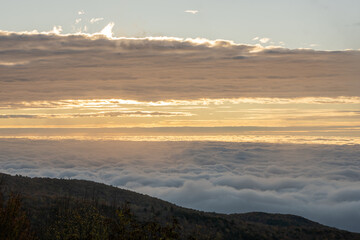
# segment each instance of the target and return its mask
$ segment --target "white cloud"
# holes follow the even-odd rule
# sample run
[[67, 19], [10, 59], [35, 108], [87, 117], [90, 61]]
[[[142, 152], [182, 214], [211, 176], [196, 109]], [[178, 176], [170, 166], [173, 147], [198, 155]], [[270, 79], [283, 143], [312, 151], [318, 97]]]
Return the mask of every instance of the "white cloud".
[[193, 14], [194, 15], [200, 12], [197, 10], [186, 10], [183, 12]]
[[52, 31], [50, 32], [56, 34], [57, 34], [57, 35], [61, 33], [62, 31], [62, 26], [54, 26]]
[[[269, 42], [271, 39], [270, 38], [262, 37], [264, 38], [256, 37], [255, 37], [251, 40], [255, 41], [259, 41], [259, 42], [264, 44]], [[274, 42], [271, 42], [271, 44], [274, 44]]]
[[79, 12], [78, 10], [78, 15], [84, 15], [86, 13], [82, 10], [80, 10]]
[[65, 140], [56, 141], [15, 139], [0, 139], [0, 171], [5, 173], [47, 177], [87, 179], [123, 187], [154, 196], [188, 207], [209, 211], [214, 211], [227, 213], [257, 211], [297, 214], [325, 224], [353, 231], [359, 231], [360, 214], [354, 210], [360, 207], [359, 193], [360, 169], [358, 162], [360, 151], [360, 145], [321, 145], [245, 143], [203, 142], [134, 142], [102, 140], [98, 141], [87, 141]]
[[93, 18], [90, 20], [90, 23], [93, 23], [91, 24], [104, 20], [104, 18]]
[[270, 41], [270, 38], [262, 38], [258, 40], [262, 43], [266, 43]]
[[77, 24], [81, 22], [83, 20], [80, 18], [78, 18], [75, 20], [75, 24]]
[[113, 37], [113, 28], [115, 24], [112, 22], [108, 23], [101, 31], [100, 34], [105, 36], [110, 39]]

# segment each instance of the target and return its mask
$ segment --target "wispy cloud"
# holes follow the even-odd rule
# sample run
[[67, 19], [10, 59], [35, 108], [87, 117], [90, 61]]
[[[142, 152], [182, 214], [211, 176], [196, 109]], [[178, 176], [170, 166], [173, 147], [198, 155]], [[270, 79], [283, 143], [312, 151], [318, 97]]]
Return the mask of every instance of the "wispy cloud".
[[75, 24], [79, 24], [82, 20], [81, 18], [77, 18], [75, 21]]
[[[266, 37], [257, 37], [259, 36], [255, 37], [251, 40], [256, 41], [257, 41], [263, 44], [268, 43], [269, 43], [271, 39]], [[271, 44], [274, 44], [274, 42], [271, 42]]]
[[276, 104], [280, 105], [293, 104], [360, 104], [360, 97], [305, 97], [303, 98], [230, 98], [212, 99], [208, 98], [193, 100], [178, 100], [156, 101], [143, 101], [120, 99], [94, 99], [70, 100], [48, 101], [23, 101], [5, 102], [0, 105], [0, 107], [5, 109], [20, 108], [58, 108], [69, 109], [78, 107], [85, 108], [101, 108], [99, 109], [108, 108], [120, 108], [124, 106], [150, 106], [154, 107], [159, 106], [169, 107], [190, 106], [201, 106], [216, 105], [218, 106], [226, 104], [267, 104], [271, 105]]
[[7, 61], [9, 62], [1, 61], [0, 62], [0, 66], [8, 67], [19, 66], [24, 65], [30, 63], [27, 61], [21, 61], [13, 62]]
[[270, 38], [262, 38], [258, 40], [262, 43], [268, 43], [270, 40]]
[[194, 115], [188, 112], [156, 111], [142, 111], [138, 110], [136, 111], [108, 111], [106, 112], [102, 111], [91, 113], [78, 113], [56, 114], [0, 114], [0, 119], [11, 119], [24, 118], [31, 119], [38, 118], [38, 119], [42, 118], [46, 119], [57, 118], [78, 118], [85, 117], [89, 118], [98, 117], [119, 117], [123, 116], [134, 117], [161, 117], [184, 116], [189, 116]]
[[200, 12], [197, 10], [186, 10], [183, 12], [193, 14], [194, 15]]
[[104, 20], [104, 18], [93, 18], [90, 20], [90, 23], [93, 23], [91, 24]]
[[12, 119], [16, 118], [14, 119], [19, 118], [39, 118], [39, 116], [38, 115], [30, 114], [25, 114], [21, 115], [15, 114], [0, 114], [0, 119]]
[[85, 14], [84, 10], [80, 10], [79, 12], [78, 10], [78, 15], [84, 15]]

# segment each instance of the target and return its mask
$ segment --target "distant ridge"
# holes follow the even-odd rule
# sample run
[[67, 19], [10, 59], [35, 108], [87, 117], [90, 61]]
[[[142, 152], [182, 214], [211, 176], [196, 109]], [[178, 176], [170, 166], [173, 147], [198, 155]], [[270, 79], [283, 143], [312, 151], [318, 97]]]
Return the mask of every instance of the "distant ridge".
[[176, 219], [180, 226], [179, 239], [354, 239], [360, 239], [360, 234], [345, 231], [325, 226], [298, 216], [281, 214], [270, 214], [258, 212], [239, 214], [221, 214], [205, 212], [184, 208], [153, 197], [91, 181], [42, 178], [35, 178], [16, 176], [0, 173], [0, 188], [6, 200], [11, 192], [22, 195], [23, 207], [30, 217], [30, 221], [35, 232], [41, 232], [43, 225], [51, 221], [51, 211], [59, 205], [64, 203], [64, 199], [89, 202], [96, 204], [106, 216], [111, 217], [110, 210], [122, 206], [127, 202], [137, 220], [141, 222], [154, 221], [164, 225], [171, 219]]

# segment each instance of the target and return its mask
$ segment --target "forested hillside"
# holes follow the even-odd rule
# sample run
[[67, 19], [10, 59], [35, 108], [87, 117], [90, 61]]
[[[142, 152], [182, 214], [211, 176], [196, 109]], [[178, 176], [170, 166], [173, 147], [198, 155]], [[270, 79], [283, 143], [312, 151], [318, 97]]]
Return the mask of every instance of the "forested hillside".
[[301, 217], [290, 215], [258, 213], [234, 214], [229, 215], [203, 212], [184, 208], [175, 205], [149, 196], [90, 181], [41, 178], [33, 178], [0, 174], [1, 189], [0, 216], [0, 239], [360, 239], [360, 234], [352, 233], [324, 226]]

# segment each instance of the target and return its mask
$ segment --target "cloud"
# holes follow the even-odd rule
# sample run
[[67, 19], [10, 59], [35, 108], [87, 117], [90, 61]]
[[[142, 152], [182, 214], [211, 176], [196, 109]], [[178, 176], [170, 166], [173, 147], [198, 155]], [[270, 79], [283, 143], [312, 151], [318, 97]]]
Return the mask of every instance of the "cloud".
[[6, 114], [0, 114], [0, 119], [4, 119], [9, 118], [7, 119], [20, 118], [38, 118], [38, 116], [36, 115], [26, 114], [22, 115]]
[[183, 12], [193, 14], [194, 15], [198, 13], [200, 11], [196, 10], [186, 10]]
[[270, 41], [270, 38], [262, 38], [258, 40], [262, 43], [266, 43]]
[[75, 20], [75, 24], [77, 24], [81, 22], [83, 20], [80, 18], [78, 18]]
[[108, 38], [112, 38], [113, 36], [113, 30], [114, 24], [115, 23], [111, 22], [105, 26], [101, 31], [100, 34], [101, 34], [107, 37]]
[[348, 230], [360, 232], [359, 224], [360, 214], [354, 210], [360, 208], [360, 185], [360, 171], [358, 160], [360, 153], [360, 145], [279, 144], [220, 142], [180, 142], [176, 141], [154, 142], [135, 142], [104, 140], [94, 141], [58, 140], [0, 139], [0, 171], [5, 173], [47, 177], [87, 179], [102, 182], [148, 194], [184, 206], [202, 210], [228, 213], [256, 211], [297, 214], [325, 224]]
[[57, 34], [60, 34], [62, 31], [62, 26], [54, 26], [52, 31], [51, 32], [51, 33], [59, 35]]
[[[259, 42], [264, 44], [269, 42], [271, 39], [266, 37], [263, 37], [263, 38], [256, 36], [258, 37], [255, 37], [251, 40], [255, 41], [259, 41]], [[271, 42], [272, 44], [274, 43], [272, 42]]]
[[[150, 101], [142, 101], [119, 99], [94, 99], [72, 100], [48, 101], [41, 101], [5, 102], [0, 105], [1, 109], [16, 109], [23, 108], [21, 109], [34, 108], [47, 108], [60, 109], [89, 108], [93, 109], [96, 108], [100, 109], [107, 108], [120, 108], [132, 106], [139, 107], [182, 107], [191, 109], [204, 108], [210, 105], [214, 105], [218, 106], [228, 104], [267, 104], [271, 105], [302, 104], [360, 104], [360, 97], [337, 97], [333, 98], [325, 97], [305, 97], [303, 98], [235, 98], [209, 99], [187, 100]], [[336, 111], [335, 114], [349, 115], [358, 114], [358, 111], [351, 111]], [[327, 110], [324, 114], [331, 114], [334, 112]], [[26, 81], [26, 79], [16, 79], [19, 81]], [[259, 110], [264, 111], [264, 108]]]
[[[360, 68], [356, 66], [360, 58], [360, 51], [340, 51], [332, 52], [301, 49], [291, 49], [238, 44], [231, 41], [167, 37], [153, 37], [137, 38], [113, 37], [114, 24], [110, 23], [98, 34], [58, 34], [60, 28], [47, 32], [0, 32], [0, 51], [2, 62], [9, 63], [27, 62], [28, 64], [16, 66], [16, 71], [0, 71], [1, 92], [0, 103], [28, 101], [76, 99], [93, 99], [95, 91], [98, 99], [129, 99], [141, 101], [184, 100], [236, 98], [289, 98], [322, 97], [336, 98], [340, 96], [349, 97], [359, 96], [359, 82]], [[27, 80], [19, 82], [18, 78]]]
[[4, 62], [0, 61], [0, 66], [8, 67], [19, 66], [24, 65], [30, 63], [26, 61], [10, 62]]
[[85, 14], [84, 10], [80, 10], [79, 12], [78, 10], [78, 15], [84, 15]]
[[104, 20], [104, 18], [93, 18], [90, 20], [90, 23], [93, 23], [91, 24]]
[[90, 118], [95, 117], [118, 117], [122, 116], [135, 117], [161, 117], [184, 116], [192, 116], [193, 114], [186, 112], [180, 112], [162, 111], [164, 112], [158, 111], [142, 111], [138, 110], [136, 111], [108, 111], [106, 112], [102, 111], [91, 113], [79, 113], [57, 114], [0, 114], [0, 119], [9, 119], [26, 118], [30, 119], [31, 118], [49, 118], [47, 119], [54, 118], [77, 118], [86, 117]]

